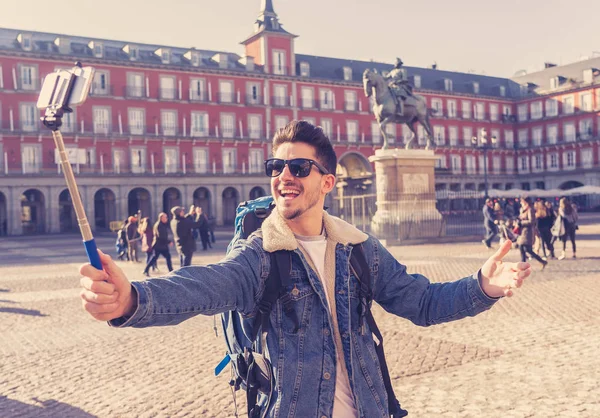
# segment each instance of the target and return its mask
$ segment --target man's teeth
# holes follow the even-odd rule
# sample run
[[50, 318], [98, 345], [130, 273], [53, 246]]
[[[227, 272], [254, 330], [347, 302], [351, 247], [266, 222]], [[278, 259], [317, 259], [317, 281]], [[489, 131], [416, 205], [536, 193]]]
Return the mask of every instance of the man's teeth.
[[280, 194], [285, 195], [291, 194], [295, 195], [299, 195], [300, 193], [300, 192], [296, 190], [291, 190], [285, 189], [281, 191]]

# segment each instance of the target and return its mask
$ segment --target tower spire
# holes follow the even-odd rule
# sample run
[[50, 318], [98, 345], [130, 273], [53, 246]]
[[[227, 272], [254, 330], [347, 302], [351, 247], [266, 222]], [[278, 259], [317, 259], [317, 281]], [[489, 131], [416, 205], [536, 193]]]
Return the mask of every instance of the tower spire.
[[272, 0], [261, 0], [261, 7], [260, 16], [264, 16], [266, 15], [273, 16], [277, 17], [275, 12], [272, 4]]

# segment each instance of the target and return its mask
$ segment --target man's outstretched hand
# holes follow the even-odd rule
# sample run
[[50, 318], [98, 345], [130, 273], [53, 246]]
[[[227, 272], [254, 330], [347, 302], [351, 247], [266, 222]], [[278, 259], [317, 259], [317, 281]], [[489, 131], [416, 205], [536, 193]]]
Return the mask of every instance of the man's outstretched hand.
[[114, 262], [111, 257], [98, 250], [103, 268], [103, 270], [98, 270], [90, 264], [86, 264], [80, 267], [81, 281], [82, 290], [80, 295], [82, 299], [83, 308], [97, 320], [106, 321], [125, 316], [131, 316], [135, 310], [137, 303], [132, 294], [132, 286], [123, 272]]
[[499, 248], [495, 254], [486, 261], [481, 270], [481, 285], [484, 292], [490, 297], [495, 298], [505, 296], [509, 297], [513, 295], [513, 289], [521, 287], [525, 278], [531, 275], [531, 267], [529, 263], [523, 262], [504, 262], [503, 258], [507, 255], [511, 248], [512, 242], [507, 239]]

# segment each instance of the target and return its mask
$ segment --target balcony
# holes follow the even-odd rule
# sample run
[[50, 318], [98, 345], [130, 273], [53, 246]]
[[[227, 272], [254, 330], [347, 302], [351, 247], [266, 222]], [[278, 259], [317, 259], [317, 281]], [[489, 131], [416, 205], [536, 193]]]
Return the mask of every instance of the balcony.
[[291, 75], [290, 68], [288, 67], [276, 65], [269, 65], [270, 74], [277, 75]]
[[144, 87], [140, 86], [127, 86], [123, 88], [125, 98], [147, 98], [146, 91]]
[[262, 96], [246, 95], [245, 98], [245, 104], [248, 105], [264, 105], [264, 100]]
[[107, 96], [114, 96], [113, 85], [104, 85], [93, 83], [95, 84], [92, 84], [90, 92], [90, 96], [98, 97]]
[[207, 94], [206, 91], [202, 90], [198, 91], [199, 90], [190, 90], [189, 93], [189, 101], [194, 102], [207, 102], [208, 100]]
[[159, 88], [158, 93], [158, 98], [161, 100], [179, 100], [179, 94], [178, 89], [168, 88]]
[[290, 105], [290, 101], [289, 97], [285, 96], [272, 96], [271, 99], [271, 106], [276, 107], [289, 107]]
[[221, 92], [217, 94], [218, 103], [223, 104], [232, 104], [236, 103], [235, 97], [234, 93], [230, 92]]

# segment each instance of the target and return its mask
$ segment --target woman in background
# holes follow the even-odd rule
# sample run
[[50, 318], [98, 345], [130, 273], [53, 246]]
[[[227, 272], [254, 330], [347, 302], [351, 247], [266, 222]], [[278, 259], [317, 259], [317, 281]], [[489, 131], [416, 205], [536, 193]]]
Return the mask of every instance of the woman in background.
[[548, 262], [542, 259], [539, 255], [534, 252], [532, 248], [534, 241], [536, 226], [536, 221], [534, 212], [532, 206], [532, 202], [530, 197], [522, 197], [520, 203], [520, 214], [518, 219], [521, 229], [519, 237], [517, 241], [519, 245], [521, 256], [523, 262], [527, 261], [527, 254], [528, 254], [542, 264], [542, 271], [548, 263]]
[[152, 265], [157, 262], [159, 256], [162, 255], [165, 257], [169, 272], [173, 271], [169, 246], [173, 243], [170, 237], [170, 228], [167, 213], [161, 212], [158, 217], [158, 221], [154, 224], [153, 231], [154, 236], [153, 245], [154, 254], [147, 264], [143, 272], [144, 275], [149, 276], [149, 270]]
[[535, 215], [537, 222], [538, 229], [541, 242], [541, 246], [545, 257], [549, 256], [548, 255], [546, 250], [547, 248], [551, 259], [555, 259], [554, 248], [552, 242], [552, 235], [551, 231], [554, 221], [553, 214], [547, 210], [545, 203], [541, 201], [537, 201], [534, 206], [535, 208]]
[[[148, 217], [143, 217], [140, 223], [139, 232], [142, 237], [142, 251], [146, 253], [146, 264], [148, 264], [153, 257], [154, 253], [153, 249], [153, 245], [154, 233]], [[153, 271], [157, 271], [156, 260], [151, 266]]]
[[578, 214], [576, 210], [574, 210], [570, 200], [566, 197], [560, 198], [558, 213], [561, 218], [564, 226], [564, 233], [559, 237], [563, 243], [563, 249], [561, 254], [558, 258], [560, 261], [566, 257], [566, 245], [568, 238], [571, 242], [572, 246], [573, 258], [576, 258], [576, 242], [575, 238], [578, 218]]

